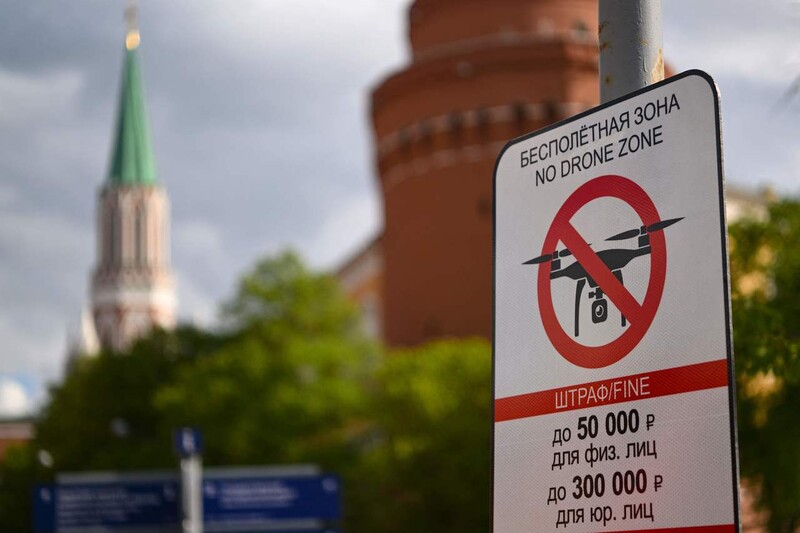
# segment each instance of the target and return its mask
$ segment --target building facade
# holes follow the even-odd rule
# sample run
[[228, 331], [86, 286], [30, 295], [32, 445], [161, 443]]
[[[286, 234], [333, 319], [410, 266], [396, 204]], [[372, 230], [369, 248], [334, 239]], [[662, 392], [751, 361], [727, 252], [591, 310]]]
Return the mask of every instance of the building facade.
[[31, 441], [34, 437], [34, 425], [32, 420], [28, 419], [17, 419], [13, 420], [0, 420], [0, 462], [4, 459], [9, 449], [16, 446], [22, 446]]
[[383, 272], [384, 268], [381, 238], [378, 237], [370, 241], [340, 267], [337, 272], [337, 277], [343, 290], [348, 296], [360, 309], [365, 333], [373, 338], [382, 338], [382, 331], [383, 322], [382, 318]]

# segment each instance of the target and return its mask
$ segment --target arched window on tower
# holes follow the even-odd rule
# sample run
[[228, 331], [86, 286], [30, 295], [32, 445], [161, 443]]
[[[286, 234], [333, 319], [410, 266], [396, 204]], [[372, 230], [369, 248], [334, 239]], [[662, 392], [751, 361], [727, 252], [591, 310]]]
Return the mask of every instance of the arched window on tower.
[[99, 314], [96, 323], [96, 327], [100, 343], [103, 348], [107, 349], [116, 347], [117, 334], [117, 325], [114, 316], [114, 312], [111, 310], [105, 310]]
[[403, 156], [408, 156], [411, 152], [411, 137], [409, 132], [407, 128], [404, 128], [399, 131], [398, 136], [398, 142], [400, 151]]
[[451, 137], [455, 140], [459, 140], [463, 132], [463, 117], [462, 113], [458, 112], [451, 112], [448, 116], [447, 121], [447, 125], [448, 131]]
[[111, 205], [108, 210], [107, 231], [106, 238], [106, 252], [105, 256], [108, 262], [113, 266], [119, 265], [120, 259], [119, 232], [119, 213], [116, 205]]
[[161, 212], [157, 209], [149, 212], [148, 222], [148, 259], [150, 266], [157, 267], [161, 261], [161, 240], [160, 236], [161, 218]]
[[431, 146], [432, 142], [432, 129], [430, 123], [426, 120], [424, 120], [419, 123], [418, 128], [418, 134], [421, 145], [427, 148]]
[[146, 214], [144, 209], [141, 205], [136, 208], [134, 224], [134, 258], [136, 266], [142, 266], [146, 265], [148, 260], [147, 253], [147, 223]]
[[490, 119], [488, 110], [483, 106], [479, 106], [476, 111], [476, 116], [477, 128], [479, 133], [482, 137], [486, 137], [489, 132], [489, 125]]
[[549, 100], [544, 103], [544, 110], [545, 120], [548, 124], [556, 121], [560, 118], [559, 107], [555, 101]]
[[515, 125], [517, 129], [522, 130], [526, 130], [527, 112], [527, 108], [525, 102], [516, 102], [512, 104], [512, 109], [514, 120]]

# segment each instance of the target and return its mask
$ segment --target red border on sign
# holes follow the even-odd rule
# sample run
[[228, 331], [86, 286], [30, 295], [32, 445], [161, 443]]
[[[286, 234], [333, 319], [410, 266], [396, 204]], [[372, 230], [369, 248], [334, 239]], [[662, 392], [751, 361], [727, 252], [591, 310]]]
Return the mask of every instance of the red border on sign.
[[606, 532], [609, 533], [736, 533], [736, 528], [734, 524], [727, 524], [725, 525], [697, 526], [691, 527], [684, 527], [660, 529], [634, 530], [627, 530], [615, 532]]
[[[728, 387], [728, 376], [729, 372], [727, 358], [707, 362], [581, 384], [496, 399], [494, 403], [494, 419], [495, 423], [602, 406], [661, 397], [723, 387]], [[638, 381], [646, 386], [635, 395], [621, 393], [616, 395], [615, 383]], [[579, 397], [578, 389], [584, 390], [584, 401], [568, 402], [569, 398]], [[589, 400], [585, 393], [590, 389], [598, 392], [594, 401]], [[559, 397], [563, 404], [559, 405]]]
[[612, 364], [622, 359], [641, 341], [652, 323], [662, 296], [666, 273], [666, 249], [664, 235], [661, 231], [649, 233], [651, 251], [649, 283], [643, 302], [639, 303], [590, 247], [570, 222], [573, 216], [584, 206], [593, 200], [605, 197], [617, 198], [631, 206], [642, 221], [642, 225], [648, 226], [661, 220], [654, 203], [642, 188], [630, 179], [616, 175], [606, 175], [595, 178], [584, 184], [571, 194], [556, 215], [545, 238], [542, 249], [542, 255], [552, 253], [561, 241], [619, 310], [624, 314], [630, 325], [618, 338], [602, 346], [587, 346], [578, 342], [565, 332], [556, 316], [552, 301], [551, 286], [551, 265], [549, 261], [539, 266], [538, 275], [538, 297], [540, 314], [544, 328], [552, 344], [565, 359], [578, 366], [586, 368], [601, 368]]

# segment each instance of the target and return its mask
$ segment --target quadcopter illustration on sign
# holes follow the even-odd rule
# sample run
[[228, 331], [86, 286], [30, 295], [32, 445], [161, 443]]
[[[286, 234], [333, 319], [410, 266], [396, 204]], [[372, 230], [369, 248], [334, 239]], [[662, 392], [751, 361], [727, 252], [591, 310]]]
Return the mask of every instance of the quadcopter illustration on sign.
[[[551, 268], [550, 279], [567, 278], [577, 281], [575, 300], [574, 336], [579, 337], [579, 323], [581, 296], [587, 282], [592, 290], [587, 296], [594, 299], [591, 309], [592, 322], [596, 324], [604, 322], [608, 319], [608, 302], [604, 295], [603, 289], [589, 276], [585, 268], [577, 260], [565, 267], [561, 266], [562, 258], [569, 257], [572, 253], [568, 248], [547, 253], [523, 263], [525, 265], [532, 265], [551, 262]], [[606, 241], [619, 241], [638, 238], [638, 247], [634, 249], [609, 249], [596, 252], [597, 256], [609, 269], [616, 278], [624, 285], [622, 269], [635, 258], [650, 254], [651, 250], [649, 234], [662, 230], [680, 221], [683, 217], [661, 221], [635, 229], [625, 231], [608, 238]], [[626, 327], [626, 317], [621, 313], [621, 326]]]

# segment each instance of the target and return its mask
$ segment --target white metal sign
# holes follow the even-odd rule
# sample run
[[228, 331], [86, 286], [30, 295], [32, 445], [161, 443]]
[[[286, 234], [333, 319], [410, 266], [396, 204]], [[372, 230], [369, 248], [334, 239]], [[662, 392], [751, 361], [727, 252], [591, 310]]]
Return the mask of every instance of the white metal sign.
[[494, 529], [497, 533], [631, 531], [726, 533], [738, 532], [738, 485], [724, 203], [718, 97], [714, 83], [706, 73], [690, 71], [526, 137], [511, 142], [500, 155], [495, 172]]

